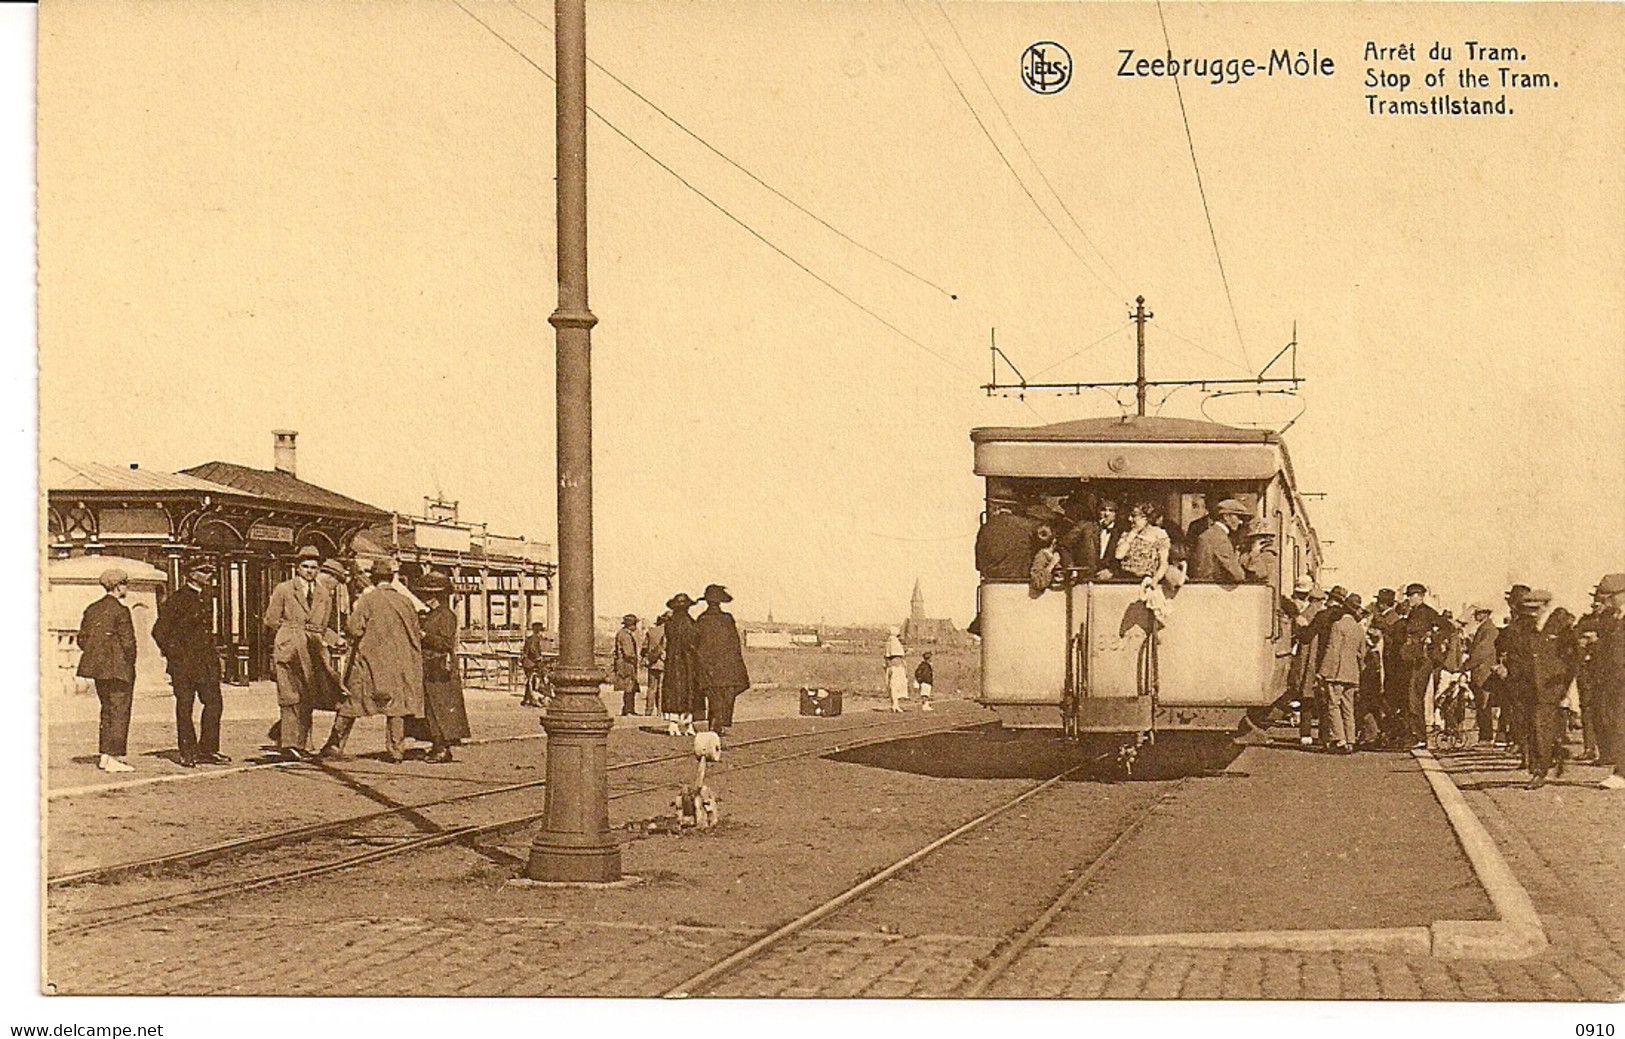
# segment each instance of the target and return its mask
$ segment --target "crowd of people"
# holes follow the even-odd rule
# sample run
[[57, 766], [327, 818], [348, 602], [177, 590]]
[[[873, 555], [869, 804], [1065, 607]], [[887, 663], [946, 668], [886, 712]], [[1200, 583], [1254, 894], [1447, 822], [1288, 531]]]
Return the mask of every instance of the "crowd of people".
[[[1167, 598], [1189, 581], [1233, 585], [1252, 583], [1273, 585], [1279, 581], [1280, 561], [1275, 532], [1238, 499], [1223, 497], [1184, 531], [1169, 519], [1161, 502], [1151, 495], [1131, 502], [1125, 511], [1115, 499], [1080, 490], [1068, 495], [1040, 495], [1025, 500], [992, 502], [975, 541], [975, 564], [984, 581], [1026, 581], [1034, 598], [1081, 578], [1097, 582], [1139, 583], [1146, 606], [1160, 618], [1169, 610]], [[966, 629], [980, 636], [980, 615]]]
[[[377, 560], [362, 576], [308, 547], [300, 550], [294, 575], [274, 588], [261, 621], [272, 634], [272, 664], [279, 716], [268, 737], [285, 760], [341, 759], [357, 718], [384, 717], [387, 759], [403, 762], [407, 738], [430, 743], [427, 761], [450, 762], [453, 746], [471, 736], [457, 661], [458, 623], [449, 605], [451, 585], [445, 576], [428, 572], [409, 588], [388, 559]], [[185, 767], [231, 762], [220, 750], [221, 701], [219, 653], [212, 624], [215, 571], [211, 563], [199, 559], [183, 566], [184, 584], [160, 603], [151, 634], [166, 662], [175, 700], [177, 761]], [[108, 772], [132, 771], [126, 760], [137, 650], [132, 617], [125, 603], [130, 577], [112, 567], [99, 576], [105, 595], [85, 609], [77, 639], [82, 652], [76, 674], [93, 682], [100, 702], [98, 766]], [[316, 711], [333, 712], [333, 725], [320, 752], [312, 746]]]
[[1046, 495], [1027, 502], [994, 502], [976, 538], [976, 565], [985, 580], [1029, 580], [1035, 595], [1055, 586], [1066, 572], [1082, 573], [1097, 581], [1119, 581], [1179, 587], [1185, 580], [1226, 584], [1273, 583], [1280, 567], [1275, 532], [1240, 501], [1227, 497], [1214, 504], [1210, 513], [1182, 532], [1166, 515], [1161, 502], [1151, 496], [1123, 506], [1115, 500], [1080, 491], [1070, 495]]
[[1407, 585], [1402, 598], [1391, 588], [1380, 589], [1370, 604], [1340, 586], [1323, 591], [1309, 577], [1300, 580], [1283, 606], [1292, 619], [1293, 651], [1287, 692], [1265, 717], [1250, 720], [1254, 732], [1297, 712], [1300, 743], [1346, 754], [1358, 748], [1427, 748], [1431, 738], [1458, 746], [1476, 741], [1515, 750], [1534, 790], [1562, 773], [1571, 758], [1566, 739], [1573, 727], [1581, 730], [1582, 761], [1608, 767], [1603, 789], [1625, 789], [1625, 573], [1613, 573], [1597, 581], [1589, 610], [1578, 619], [1568, 608], [1552, 605], [1552, 593], [1517, 583], [1504, 595], [1508, 616], [1499, 624], [1490, 605], [1476, 605], [1469, 620], [1427, 604], [1428, 589], [1418, 582]]
[[750, 687], [741, 636], [733, 616], [723, 608], [733, 598], [723, 585], [707, 585], [700, 600], [707, 608], [696, 617], [689, 612], [698, 603], [683, 591], [666, 601], [666, 609], [644, 630], [637, 614], [626, 613], [614, 640], [611, 662], [611, 679], [621, 698], [621, 716], [639, 715], [638, 695], [643, 692], [643, 715], [663, 717], [670, 736], [695, 736], [698, 722], [719, 736], [732, 726], [735, 700]]

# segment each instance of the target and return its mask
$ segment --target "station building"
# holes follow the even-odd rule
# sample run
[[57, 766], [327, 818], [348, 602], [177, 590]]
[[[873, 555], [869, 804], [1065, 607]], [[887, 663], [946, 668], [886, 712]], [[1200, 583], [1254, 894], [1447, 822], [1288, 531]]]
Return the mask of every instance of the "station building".
[[[155, 600], [181, 585], [183, 563], [202, 557], [215, 564], [220, 577], [215, 622], [225, 681], [238, 684], [271, 677], [271, 634], [260, 621], [273, 589], [292, 574], [300, 548], [315, 546], [326, 557], [364, 566], [379, 557], [395, 557], [409, 578], [431, 569], [451, 578], [466, 638], [488, 646], [518, 641], [535, 619], [553, 632], [552, 589], [556, 572], [549, 545], [490, 534], [483, 525], [458, 523], [455, 503], [438, 502], [421, 517], [402, 516], [297, 478], [296, 432], [275, 430], [272, 469], [214, 460], [173, 473], [51, 458], [41, 474], [47, 497], [48, 598], [53, 601], [83, 575], [83, 557], [102, 557], [106, 566], [142, 565], [162, 574]], [[69, 659], [78, 618], [47, 603], [47, 624], [63, 659]]]

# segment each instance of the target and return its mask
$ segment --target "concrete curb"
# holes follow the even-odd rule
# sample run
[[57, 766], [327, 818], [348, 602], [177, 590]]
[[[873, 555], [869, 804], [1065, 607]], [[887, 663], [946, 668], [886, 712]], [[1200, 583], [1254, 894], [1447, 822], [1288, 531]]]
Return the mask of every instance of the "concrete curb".
[[1386, 953], [1420, 956], [1429, 956], [1432, 945], [1428, 927], [1417, 926], [1393, 928], [1233, 932], [1197, 932], [1128, 936], [1067, 936], [1040, 939], [1040, 945], [1053, 948], [1138, 947], [1212, 949], [1251, 949], [1308, 952], [1341, 952]]
[[1411, 751], [1426, 776], [1478, 878], [1499, 915], [1496, 921], [1439, 921], [1432, 924], [1434, 956], [1446, 958], [1515, 959], [1532, 956], [1547, 948], [1548, 940], [1534, 904], [1444, 767], [1426, 748]]

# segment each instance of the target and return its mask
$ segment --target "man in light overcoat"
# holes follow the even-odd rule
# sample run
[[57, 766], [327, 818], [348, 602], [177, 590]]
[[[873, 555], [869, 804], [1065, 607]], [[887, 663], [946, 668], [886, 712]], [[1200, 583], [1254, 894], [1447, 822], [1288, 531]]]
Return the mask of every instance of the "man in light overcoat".
[[316, 689], [324, 664], [324, 635], [337, 636], [334, 592], [316, 579], [321, 567], [320, 550], [308, 545], [300, 550], [295, 576], [275, 586], [263, 617], [263, 624], [274, 631], [272, 659], [280, 715], [275, 736], [284, 756], [296, 760], [310, 755], [310, 727]]

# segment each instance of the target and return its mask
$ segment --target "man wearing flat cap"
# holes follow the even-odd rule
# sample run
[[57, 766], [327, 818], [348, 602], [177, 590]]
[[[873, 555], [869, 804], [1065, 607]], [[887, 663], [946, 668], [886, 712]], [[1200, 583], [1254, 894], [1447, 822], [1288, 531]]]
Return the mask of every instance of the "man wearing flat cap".
[[1599, 582], [1594, 593], [1605, 605], [1593, 639], [1589, 641], [1589, 667], [1597, 701], [1596, 709], [1599, 719], [1599, 756], [1601, 763], [1610, 767], [1609, 774], [1598, 784], [1602, 789], [1625, 790], [1625, 573], [1613, 573], [1604, 576]]
[[[213, 628], [212, 591], [215, 570], [208, 562], [199, 560], [185, 568], [185, 584], [160, 603], [151, 635], [166, 659], [175, 701], [177, 744], [181, 764], [189, 768], [199, 764], [227, 764], [231, 759], [220, 753], [220, 726], [224, 707], [219, 682], [219, 656]], [[202, 704], [201, 728], [194, 728], [193, 701]]]
[[1242, 567], [1233, 542], [1234, 533], [1242, 528], [1251, 512], [1236, 499], [1224, 499], [1214, 507], [1212, 521], [1197, 538], [1191, 554], [1190, 573], [1192, 581], [1236, 585], [1246, 581], [1247, 576]]
[[1467, 639], [1465, 666], [1474, 701], [1479, 741], [1487, 745], [1493, 741], [1495, 730], [1495, 715], [1498, 708], [1494, 695], [1496, 683], [1493, 679], [1493, 670], [1498, 658], [1496, 647], [1499, 630], [1492, 621], [1492, 608], [1481, 604], [1474, 606], [1472, 611], [1475, 625]]
[[615, 634], [611, 676], [615, 689], [621, 693], [621, 716], [636, 716], [636, 696], [640, 690], [638, 679], [639, 651], [639, 639], [637, 629], [639, 618], [630, 612], [622, 617], [622, 626]]
[[750, 681], [743, 657], [743, 645], [734, 619], [722, 606], [733, 598], [722, 585], [707, 585], [703, 597], [708, 609], [695, 620], [695, 658], [711, 731], [722, 734], [732, 725], [734, 702], [738, 695], [749, 689]]
[[136, 643], [131, 612], [122, 600], [127, 596], [129, 577], [123, 569], [111, 568], [100, 573], [99, 581], [106, 594], [85, 608], [77, 638], [81, 655], [76, 674], [94, 682], [101, 709], [98, 734], [99, 766], [103, 771], [121, 773], [135, 770], [121, 759], [126, 755], [136, 664]]

